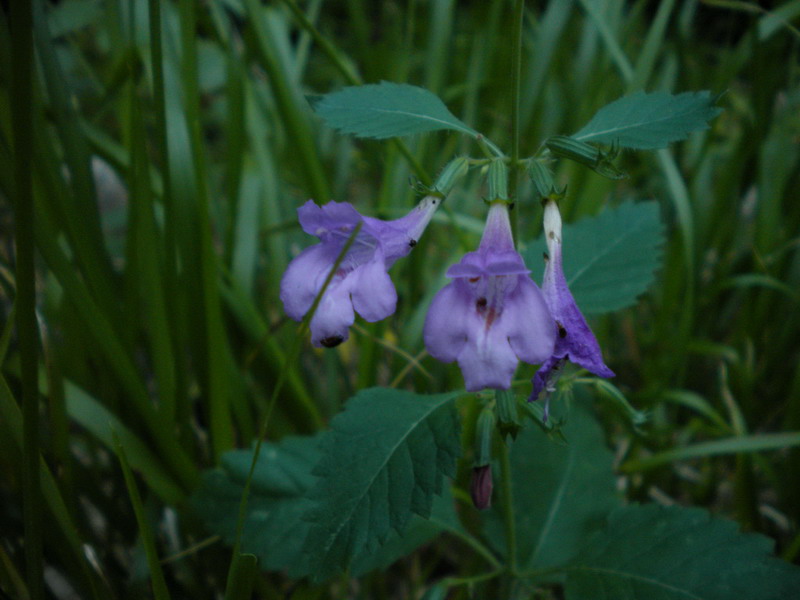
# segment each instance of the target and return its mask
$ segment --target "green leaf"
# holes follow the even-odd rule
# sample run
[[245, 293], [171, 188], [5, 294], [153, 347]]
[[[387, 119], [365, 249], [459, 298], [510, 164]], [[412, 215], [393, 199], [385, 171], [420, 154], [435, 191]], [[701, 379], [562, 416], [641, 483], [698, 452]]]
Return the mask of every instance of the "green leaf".
[[[658, 204], [654, 202], [631, 203], [627, 202], [614, 209], [607, 209], [598, 215], [563, 227], [563, 266], [566, 279], [577, 304], [585, 314], [602, 314], [632, 305], [654, 280], [654, 272], [660, 265], [664, 228], [659, 216]], [[523, 257], [539, 282], [544, 269], [542, 257], [547, 248], [544, 239], [540, 237], [523, 252]]]
[[640, 92], [622, 98], [600, 109], [585, 126], [571, 137], [577, 140], [615, 144], [621, 147], [636, 149], [652, 149], [665, 148], [669, 143], [685, 139], [692, 132], [708, 128], [708, 122], [720, 113], [721, 109], [714, 106], [714, 99], [707, 90], [699, 92], [689, 92], [673, 95], [663, 92], [646, 93]]
[[585, 541], [577, 558], [568, 569], [565, 587], [567, 600], [595, 600], [599, 598], [613, 598], [617, 600], [637, 600], [643, 598], [656, 598], [660, 600], [727, 600], [734, 597], [752, 600], [778, 600], [795, 597], [800, 586], [800, 569], [771, 556], [773, 542], [762, 535], [740, 533], [736, 522], [713, 518], [702, 509], [650, 505], [619, 508], [611, 514], [606, 528]]
[[[566, 418], [562, 430], [568, 441], [566, 445], [556, 443], [537, 427], [526, 427], [510, 446], [511, 456], [514, 506], [517, 536], [519, 568], [523, 570], [547, 568], [566, 564], [578, 551], [590, 532], [601, 527], [608, 513], [620, 504], [614, 487], [613, 454], [607, 447], [600, 427], [585, 401], [566, 402], [563, 395], [553, 403], [551, 418]], [[494, 509], [490, 515], [489, 532], [496, 546], [502, 549], [502, 516]]]
[[313, 109], [330, 126], [342, 132], [361, 137], [380, 139], [414, 134], [444, 129], [456, 130], [474, 137], [479, 134], [456, 118], [436, 95], [425, 89], [405, 84], [398, 84], [384, 81], [378, 84], [347, 87], [314, 100]]
[[441, 494], [443, 476], [453, 476], [460, 449], [459, 423], [454, 401], [458, 394], [420, 395], [394, 389], [372, 388], [363, 391], [348, 402], [346, 410], [332, 420], [332, 431], [325, 437], [321, 460], [313, 471], [320, 479], [309, 495], [314, 506], [307, 516], [311, 526], [305, 545], [311, 571], [316, 578], [323, 578], [346, 568], [352, 559], [364, 552], [371, 552], [386, 539], [391, 530], [401, 531], [414, 513], [427, 518], [430, 514], [434, 494]]
[[384, 543], [377, 552], [366, 552], [361, 554], [354, 559], [351, 569], [351, 576], [359, 577], [372, 571], [386, 568], [399, 559], [410, 554], [419, 547], [429, 542], [442, 532], [448, 530], [461, 530], [454, 504], [454, 500], [449, 487], [445, 486], [442, 495], [434, 497], [430, 518], [426, 519], [415, 514], [402, 534], [391, 533]]
[[[310, 505], [305, 495], [315, 479], [311, 472], [320, 455], [318, 449], [320, 437], [289, 437], [276, 444], [264, 443], [254, 472], [241, 545], [242, 551], [256, 555], [263, 570], [290, 570], [292, 575], [300, 577], [307, 574], [302, 552], [302, 546], [308, 531], [308, 524], [303, 518]], [[210, 532], [221, 535], [226, 542], [233, 544], [236, 536], [236, 524], [239, 505], [252, 458], [252, 450], [238, 450], [224, 453], [221, 458], [222, 468], [205, 472], [200, 487], [191, 498], [191, 506]]]

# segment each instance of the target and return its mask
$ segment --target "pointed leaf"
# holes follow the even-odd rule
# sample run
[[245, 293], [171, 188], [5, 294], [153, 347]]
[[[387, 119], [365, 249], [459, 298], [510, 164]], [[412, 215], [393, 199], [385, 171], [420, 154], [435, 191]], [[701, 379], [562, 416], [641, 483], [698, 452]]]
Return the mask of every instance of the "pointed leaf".
[[579, 555], [568, 570], [565, 587], [567, 600], [595, 600], [599, 598], [613, 598], [617, 600], [637, 600], [641, 598], [656, 598], [660, 600], [727, 600], [734, 598], [753, 600], [779, 600], [796, 597], [800, 584], [800, 569], [771, 556], [773, 541], [761, 535], [741, 533], [736, 522], [711, 517], [708, 512], [699, 509], [650, 505], [619, 508], [611, 514], [606, 528], [594, 535], [584, 543]]
[[312, 106], [316, 113], [325, 120], [328, 125], [342, 132], [362, 137], [381, 139], [450, 128], [475, 137], [478, 133], [456, 118], [436, 95], [425, 89], [405, 84], [384, 83], [347, 87], [335, 92], [314, 98]]
[[311, 526], [305, 545], [312, 573], [319, 579], [346, 568], [354, 557], [373, 550], [386, 539], [391, 530], [401, 531], [414, 513], [427, 518], [430, 514], [434, 494], [441, 494], [444, 476], [453, 476], [460, 449], [459, 424], [454, 402], [458, 394], [420, 395], [405, 391], [381, 388], [372, 388], [361, 392], [347, 404], [347, 409], [332, 420], [332, 431], [325, 439], [322, 458], [313, 471], [320, 479], [310, 494], [313, 507], [308, 516]]
[[[575, 387], [576, 394], [581, 400], [567, 403], [562, 395], [553, 402], [551, 420], [565, 419], [562, 431], [567, 440], [566, 444], [556, 443], [537, 427], [527, 426], [511, 445], [511, 454], [514, 508], [516, 523], [519, 567], [523, 570], [547, 568], [566, 564], [578, 551], [589, 533], [602, 527], [609, 512], [619, 505], [613, 468], [613, 455], [606, 445], [603, 433], [589, 407], [588, 394]], [[502, 539], [502, 515], [493, 508], [489, 532], [498, 549], [505, 548]]]
[[617, 145], [621, 147], [636, 149], [652, 149], [665, 148], [669, 143], [685, 139], [692, 132], [708, 128], [708, 122], [720, 113], [721, 109], [714, 106], [714, 99], [707, 90], [699, 92], [687, 92], [675, 95], [663, 92], [647, 93], [639, 92], [615, 101], [600, 109], [585, 126], [571, 137], [577, 140], [586, 142], [591, 141]]
[[[637, 297], [647, 289], [654, 279], [654, 272], [660, 266], [664, 229], [656, 202], [627, 203], [613, 209], [607, 209], [597, 215], [563, 227], [563, 258], [565, 275], [572, 294], [584, 314], [600, 314], [620, 309], [634, 304]], [[540, 283], [544, 268], [542, 258], [547, 246], [542, 237], [528, 246], [523, 255], [529, 268]]]

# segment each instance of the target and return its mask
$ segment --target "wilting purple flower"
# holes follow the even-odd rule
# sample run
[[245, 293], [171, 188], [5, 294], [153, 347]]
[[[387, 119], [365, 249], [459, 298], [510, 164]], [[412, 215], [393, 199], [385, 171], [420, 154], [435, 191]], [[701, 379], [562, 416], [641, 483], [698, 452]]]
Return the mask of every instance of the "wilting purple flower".
[[550, 199], [545, 206], [544, 217], [544, 229], [549, 256], [546, 261], [542, 290], [549, 309], [555, 321], [558, 333], [552, 355], [538, 370], [533, 379], [533, 392], [529, 400], [536, 400], [543, 389], [551, 393], [564, 364], [568, 360], [601, 377], [613, 377], [614, 373], [604, 364], [599, 344], [577, 306], [567, 285], [562, 266], [562, 222], [556, 202]]
[[528, 363], [541, 363], [552, 354], [556, 332], [554, 324], [538, 286], [531, 280], [523, 260], [514, 248], [507, 207], [503, 202], [491, 205], [481, 243], [477, 251], [466, 254], [459, 263], [450, 267], [446, 275], [454, 280], [437, 293], [429, 309], [424, 327], [424, 339], [427, 350], [434, 357], [444, 362], [458, 361], [468, 391], [477, 391], [485, 388], [508, 389], [519, 359]]
[[483, 465], [485, 466], [474, 467], [472, 471], [470, 486], [470, 492], [471, 498], [475, 507], [480, 510], [484, 510], [491, 507], [491, 500], [493, 488], [493, 482], [491, 465]]
[[289, 316], [299, 322], [309, 310], [336, 261], [356, 226], [361, 223], [361, 228], [326, 289], [310, 322], [313, 346], [334, 347], [349, 337], [349, 327], [354, 323], [354, 311], [369, 322], [379, 321], [394, 313], [397, 299], [396, 291], [387, 271], [399, 258], [406, 256], [417, 242], [441, 201], [437, 196], [427, 196], [406, 216], [390, 222], [360, 215], [350, 203], [329, 202], [321, 207], [310, 200], [298, 209], [299, 220], [304, 232], [319, 237], [320, 243], [306, 249], [291, 261], [281, 281], [280, 297]]

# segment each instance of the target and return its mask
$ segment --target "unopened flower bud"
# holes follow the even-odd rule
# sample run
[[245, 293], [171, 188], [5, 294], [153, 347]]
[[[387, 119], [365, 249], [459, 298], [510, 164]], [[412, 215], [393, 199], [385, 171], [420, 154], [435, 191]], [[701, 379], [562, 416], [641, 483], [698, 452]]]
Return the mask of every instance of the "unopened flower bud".
[[485, 466], [474, 467], [472, 473], [470, 489], [471, 498], [475, 507], [480, 510], [484, 510], [490, 508], [493, 485], [491, 465], [483, 465]]

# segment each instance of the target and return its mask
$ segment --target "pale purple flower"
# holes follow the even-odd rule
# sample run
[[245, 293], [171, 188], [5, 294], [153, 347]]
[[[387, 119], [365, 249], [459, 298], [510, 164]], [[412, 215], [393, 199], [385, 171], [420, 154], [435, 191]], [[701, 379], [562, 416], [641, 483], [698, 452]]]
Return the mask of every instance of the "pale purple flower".
[[349, 203], [330, 202], [320, 207], [310, 200], [298, 209], [299, 220], [304, 232], [319, 237], [320, 243], [306, 249], [291, 261], [281, 281], [280, 296], [287, 314], [299, 322], [310, 309], [338, 257], [357, 225], [362, 224], [360, 230], [325, 291], [310, 322], [313, 346], [334, 347], [348, 338], [355, 311], [368, 322], [380, 321], [394, 313], [397, 299], [396, 291], [387, 271], [398, 259], [408, 254], [415, 245], [441, 202], [441, 197], [427, 196], [406, 216], [390, 222], [363, 216]]
[[477, 391], [485, 388], [508, 389], [519, 360], [529, 363], [541, 363], [552, 354], [556, 330], [541, 291], [529, 276], [529, 271], [514, 247], [506, 203], [498, 202], [491, 205], [481, 243], [477, 251], [466, 254], [459, 263], [450, 267], [446, 275], [454, 280], [436, 294], [428, 311], [424, 327], [424, 339], [427, 350], [434, 357], [444, 362], [458, 361], [468, 391]]
[[556, 338], [553, 353], [537, 372], [533, 379], [533, 392], [529, 400], [536, 400], [544, 389], [548, 395], [554, 391], [554, 386], [564, 364], [568, 360], [601, 377], [613, 377], [614, 373], [604, 363], [599, 345], [568, 288], [562, 266], [562, 222], [556, 201], [550, 200], [545, 204], [544, 219], [544, 229], [548, 252], [542, 288], [543, 294], [556, 325], [558, 334]]

